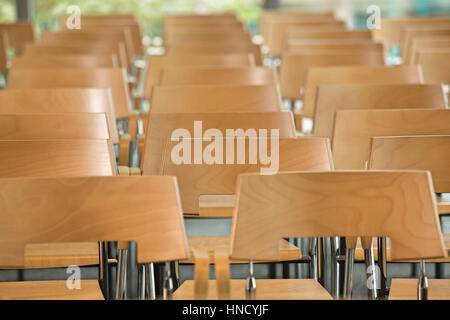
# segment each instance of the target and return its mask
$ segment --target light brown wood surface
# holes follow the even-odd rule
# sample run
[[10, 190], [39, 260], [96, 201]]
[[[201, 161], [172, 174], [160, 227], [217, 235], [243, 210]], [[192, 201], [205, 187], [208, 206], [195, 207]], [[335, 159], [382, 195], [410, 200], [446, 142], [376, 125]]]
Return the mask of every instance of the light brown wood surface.
[[152, 95], [152, 91], [153, 87], [159, 84], [161, 79], [161, 73], [163, 68], [181, 66], [179, 67], [188, 66], [233, 66], [237, 67], [240, 66], [244, 67], [254, 65], [253, 60], [250, 54], [187, 54], [180, 52], [180, 53], [158, 56], [150, 56], [148, 60], [148, 69], [145, 78], [144, 96], [146, 99], [150, 99]]
[[[174, 130], [179, 129], [185, 129], [189, 131], [192, 139], [194, 137], [194, 121], [202, 121], [202, 126], [203, 132], [211, 128], [217, 129], [221, 131], [223, 135], [226, 135], [226, 129], [236, 129], [240, 128], [245, 131], [251, 128], [279, 129], [279, 137], [295, 137], [295, 129], [291, 113], [283, 112], [262, 112], [260, 113], [208, 113], [196, 114], [192, 113], [174, 114], [151, 114], [148, 120], [145, 142], [141, 164], [141, 168], [144, 175], [156, 175], [160, 174], [163, 164], [163, 151]], [[270, 130], [267, 134], [270, 135]]]
[[[138, 263], [150, 262], [169, 261], [187, 258], [188, 254], [187, 244], [178, 197], [175, 177], [102, 177], [66, 178], [1, 179], [0, 188], [0, 221], [1, 238], [0, 243], [0, 266], [24, 266], [24, 244], [36, 243], [101, 241], [136, 241], [138, 246]], [[49, 200], [36, 203], [36, 199], [47, 199]], [[13, 211], [15, 219], [10, 219]]]
[[116, 117], [111, 94], [109, 89], [87, 88], [80, 89], [74, 88], [68, 89], [11, 89], [0, 91], [0, 114], [31, 114], [40, 113], [44, 114], [61, 113], [107, 113], [110, 132], [113, 143], [118, 143], [119, 139], [116, 122]]
[[103, 55], [56, 55], [18, 56], [11, 59], [11, 68], [50, 68], [54, 67], [69, 68], [115, 68], [119, 67], [117, 59], [115, 55], [101, 54]]
[[306, 74], [307, 69], [312, 67], [327, 66], [362, 65], [384, 65], [384, 53], [381, 51], [361, 51], [329, 52], [322, 51], [318, 52], [307, 52], [303, 53], [291, 52], [287, 52], [283, 54], [280, 70], [280, 84], [282, 97], [286, 99], [301, 99], [303, 95], [302, 93], [305, 86]]
[[120, 119], [129, 117], [131, 108], [129, 94], [126, 81], [126, 74], [124, 69], [115, 68], [89, 69], [80, 69], [57, 68], [53, 69], [47, 69], [45, 73], [40, 69], [18, 69], [12, 70], [9, 76], [8, 85], [8, 89], [23, 89], [56, 88], [110, 88], [115, 109], [116, 117]]
[[403, 66], [395, 67], [373, 66], [333, 66], [329, 67], [317, 67], [309, 68], [307, 72], [302, 114], [308, 117], [312, 117], [314, 113], [317, 90], [318, 86], [328, 84], [363, 83], [422, 83], [423, 79], [420, 67], [416, 66]]
[[[171, 158], [171, 153], [177, 142], [172, 142], [168, 143], [163, 154], [163, 162], [160, 174], [177, 176], [183, 209], [183, 213], [188, 214], [199, 214], [199, 201], [200, 195], [213, 194], [231, 194], [235, 193], [237, 177], [240, 173], [253, 172], [264, 172], [264, 168], [268, 171], [273, 173], [287, 171], [332, 170], [333, 166], [329, 146], [329, 142], [327, 139], [315, 138], [280, 138], [278, 142], [278, 157], [277, 161], [272, 154], [272, 163], [278, 162], [278, 168], [274, 164], [272, 169], [268, 169], [272, 164], [262, 164], [260, 156], [257, 160], [257, 163], [251, 164], [246, 160], [246, 164], [238, 164], [235, 159], [234, 164], [226, 164], [225, 157], [222, 164], [196, 164], [191, 160], [193, 164], [174, 164]], [[253, 142], [246, 140], [245, 151], [246, 159], [250, 158], [250, 146]], [[277, 153], [277, 150], [271, 149], [274, 142], [270, 138], [267, 142], [267, 149]], [[234, 149], [235, 156], [239, 152], [235, 142]], [[254, 144], [261, 143], [253, 139]], [[228, 148], [222, 153], [229, 153]], [[225, 148], [226, 141], [222, 142]], [[229, 209], [225, 213], [231, 213]]]
[[281, 99], [277, 85], [271, 85], [234, 85], [176, 86], [158, 86], [154, 87], [153, 95], [151, 101], [151, 113], [210, 113], [219, 112], [223, 113], [228, 112], [276, 112], [281, 110]]
[[164, 68], [161, 73], [160, 84], [164, 86], [175, 85], [257, 85], [277, 84], [277, 78], [274, 70], [267, 67], [184, 67], [170, 67], [168, 68]]
[[368, 168], [378, 170], [398, 170], [402, 169], [409, 170], [428, 170], [431, 172], [435, 192], [440, 193], [450, 193], [450, 166], [448, 160], [450, 156], [450, 135], [442, 136], [436, 136], [431, 135], [427, 136], [414, 136], [392, 137], [373, 137], [371, 141], [371, 148]]
[[18, 53], [23, 53], [24, 48], [25, 44], [30, 42], [34, 42], [35, 37], [33, 24], [30, 22], [21, 21], [23, 22], [9, 23], [0, 23], [0, 31], [5, 31], [8, 36], [9, 45], [18, 51]]
[[213, 23], [209, 24], [202, 23], [201, 25], [197, 24], [181, 24], [183, 25], [175, 24], [164, 25], [163, 36], [162, 34], [163, 39], [173, 36], [199, 34], [222, 34], [226, 33], [234, 35], [235, 34], [244, 34], [247, 32], [243, 26], [239, 24], [218, 25]]
[[67, 288], [66, 280], [55, 280], [51, 281], [32, 281], [10, 282], [0, 282], [0, 300], [103, 300], [104, 298], [98, 282], [97, 280], [81, 280], [80, 289], [75, 289], [71, 290]]
[[[391, 280], [391, 284], [389, 294], [389, 300], [417, 300], [417, 289], [418, 279], [405, 279], [395, 278]], [[450, 279], [428, 279], [428, 300], [450, 300]]]
[[383, 47], [382, 43], [374, 42], [369, 39], [340, 39], [293, 39], [288, 41], [285, 45], [285, 50], [288, 52], [301, 52], [309, 50], [314, 50], [335, 51], [348, 50], [346, 51], [356, 50], [383, 51]]
[[366, 109], [429, 108], [437, 108], [441, 109], [446, 108], [446, 101], [443, 89], [441, 85], [433, 84], [383, 84], [350, 84], [320, 85], [317, 90], [317, 95], [315, 107], [313, 134], [316, 136], [331, 138], [333, 133], [334, 116], [336, 111], [352, 109]]
[[424, 49], [433, 49], [450, 48], [450, 36], [432, 36], [430, 37], [417, 37], [413, 38], [410, 48], [407, 54], [407, 57], [404, 63], [409, 64], [417, 64], [416, 58], [417, 58], [416, 54], [419, 50]]
[[450, 83], [450, 48], [445, 49], [422, 49], [417, 52], [417, 64], [421, 66], [423, 71], [424, 83], [442, 83], [446, 84]]
[[238, 176], [237, 191], [237, 201], [231, 233], [232, 242], [231, 259], [277, 260], [279, 253], [277, 248], [279, 239], [287, 237], [324, 237], [333, 236], [362, 237], [385, 236], [391, 239], [391, 256], [393, 260], [400, 259], [437, 258], [447, 256], [440, 228], [430, 174], [425, 171], [335, 171], [333, 172], [303, 172], [281, 173], [277, 175], [242, 174]]
[[166, 32], [164, 36], [164, 45], [174, 42], [186, 41], [187, 42], [191, 41], [210, 42], [214, 42], [219, 41], [225, 43], [246, 43], [251, 44], [251, 37], [249, 33], [239, 32], [232, 33], [228, 32], [220, 33], [202, 32], [194, 33], [168, 33]]
[[203, 14], [176, 13], [174, 14], [164, 14], [164, 24], [191, 24], [189, 23], [196, 24], [211, 23], [218, 24], [237, 24], [235, 23], [241, 24], [234, 13], [225, 13]]
[[450, 110], [430, 109], [392, 109], [390, 110], [349, 110], [336, 112], [332, 146], [333, 156], [336, 169], [365, 169], [365, 162], [370, 158], [370, 143], [372, 137], [383, 136], [435, 135], [446, 135], [450, 134]]
[[450, 18], [447, 24], [442, 24], [431, 26], [423, 26], [419, 27], [415, 26], [407, 27], [402, 28], [401, 35], [401, 47], [402, 59], [407, 60], [411, 58], [412, 49], [412, 45], [415, 38], [422, 37], [426, 37], [428, 38], [436, 36], [450, 36]]
[[[260, 300], [332, 300], [331, 296], [316, 280], [310, 279], [257, 279], [256, 282], [257, 289], [255, 299]], [[194, 280], [187, 280], [173, 293], [173, 300], [194, 300]], [[246, 280], [243, 279], [239, 280], [230, 280], [230, 300], [246, 300], [246, 289], [245, 291]], [[208, 293], [207, 300], [218, 300], [217, 293], [216, 280], [208, 280]]]
[[8, 40], [7, 33], [3, 31], [0, 31], [0, 72], [5, 72], [8, 68], [9, 67], [8, 62], [9, 61], [8, 54]]

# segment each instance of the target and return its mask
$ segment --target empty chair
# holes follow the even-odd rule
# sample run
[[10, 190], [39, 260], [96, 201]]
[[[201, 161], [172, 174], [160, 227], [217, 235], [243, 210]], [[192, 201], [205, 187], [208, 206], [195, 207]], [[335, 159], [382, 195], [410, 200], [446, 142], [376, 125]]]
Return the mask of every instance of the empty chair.
[[317, 67], [309, 68], [307, 72], [302, 114], [308, 117], [313, 117], [314, 113], [317, 90], [318, 86], [326, 84], [362, 83], [422, 83], [423, 79], [420, 67], [416, 66], [403, 66], [395, 67], [373, 66], [332, 66], [330, 67]]
[[8, 37], [8, 42], [10, 47], [16, 50], [16, 52], [20, 54], [24, 52], [24, 48], [26, 44], [34, 42], [35, 37], [33, 23], [29, 22], [21, 21], [22, 22], [10, 23], [0, 23], [0, 32], [5, 32]]
[[443, 89], [441, 85], [424, 84], [338, 84], [336, 85], [322, 85], [318, 87], [315, 109], [314, 119], [313, 134], [320, 137], [332, 137], [335, 112], [340, 110], [357, 109], [393, 109], [400, 108], [404, 109], [413, 108], [433, 108], [446, 109], [446, 101]]
[[11, 59], [11, 68], [117, 68], [119, 67], [117, 59], [115, 55], [108, 55], [105, 54], [101, 55], [55, 55], [19, 56]]
[[439, 83], [448, 84], [450, 81], [450, 48], [446, 49], [422, 49], [417, 52], [417, 64], [420, 65], [423, 71], [424, 83]]
[[187, 85], [185, 86], [158, 86], [154, 87], [151, 102], [151, 113], [218, 113], [235, 112], [273, 112], [280, 111], [281, 105], [281, 100], [278, 89], [276, 85], [217, 85], [191, 86]]

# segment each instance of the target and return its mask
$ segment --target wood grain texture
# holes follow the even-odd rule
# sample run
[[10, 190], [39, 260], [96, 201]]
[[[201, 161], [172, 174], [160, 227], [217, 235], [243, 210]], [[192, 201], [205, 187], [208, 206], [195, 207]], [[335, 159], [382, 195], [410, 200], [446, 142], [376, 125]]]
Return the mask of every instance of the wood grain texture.
[[34, 114], [40, 113], [44, 114], [61, 113], [104, 113], [108, 113], [108, 123], [113, 143], [118, 143], [118, 135], [115, 111], [113, 105], [111, 93], [109, 89], [86, 88], [82, 89], [70, 88], [72, 89], [11, 89], [0, 91], [0, 114]]
[[446, 109], [387, 109], [385, 110], [348, 110], [336, 112], [332, 146], [333, 156], [336, 169], [344, 170], [347, 169], [364, 169], [366, 161], [369, 160], [371, 138], [379, 136], [398, 136], [421, 135], [446, 135], [450, 134], [450, 110]]
[[196, 41], [184, 42], [186, 41], [179, 41], [177, 42], [173, 41], [165, 47], [167, 54], [175, 54], [179, 53], [188, 54], [253, 54], [255, 61], [256, 66], [263, 66], [263, 61], [262, 54], [260, 46], [255, 44], [241, 43], [224, 43], [220, 41], [214, 42], [208, 42], [208, 43]]
[[307, 72], [304, 98], [303, 105], [303, 114], [309, 117], [313, 117], [315, 108], [317, 89], [320, 85], [331, 84], [362, 83], [414, 83], [416, 84], [423, 83], [423, 79], [420, 67], [416, 66], [401, 66], [395, 67], [373, 66], [333, 66], [331, 67], [317, 67], [309, 68]]
[[446, 108], [446, 99], [442, 85], [432, 84], [338, 84], [336, 85], [320, 85], [317, 90], [314, 119], [313, 135], [321, 137], [332, 137], [335, 112], [340, 110], [359, 109], [401, 109], [405, 108], [409, 109], [414, 108]]
[[382, 50], [377, 51], [356, 51], [335, 52], [337, 51], [327, 52], [322, 51], [314, 52], [287, 52], [283, 53], [280, 71], [280, 83], [282, 98], [295, 100], [303, 98], [301, 92], [305, 85], [306, 75], [307, 69], [312, 67], [327, 66], [362, 65], [384, 65], [384, 54]]
[[104, 177], [70, 178], [1, 179], [0, 188], [0, 228], [1, 232], [0, 247], [0, 266], [24, 266], [24, 244], [37, 243], [103, 241], [136, 241], [138, 246], [138, 263], [181, 260], [188, 256], [187, 244], [177, 190], [175, 177]]
[[414, 59], [415, 57], [415, 53], [421, 49], [431, 49], [446, 48], [450, 48], [450, 35], [446, 36], [423, 36], [415, 37], [411, 39], [410, 46], [403, 63], [408, 64], [412, 64], [416, 62]]
[[3, 31], [7, 33], [9, 45], [20, 53], [23, 53], [25, 44], [27, 43], [34, 42], [35, 39], [33, 23], [29, 22], [21, 21], [22, 22], [10, 23], [0, 23], [0, 32]]
[[160, 84], [164, 86], [185, 85], [258, 85], [272, 85], [277, 83], [277, 78], [274, 70], [267, 67], [249, 67], [245, 68], [231, 67], [227, 68], [223, 67], [170, 67], [168, 68], [164, 68], [161, 73]]
[[[199, 214], [199, 199], [201, 195], [212, 194], [231, 194], [235, 193], [236, 184], [237, 178], [240, 173], [252, 172], [264, 172], [262, 168], [268, 169], [271, 164], [263, 164], [260, 159], [253, 164], [248, 160], [243, 164], [238, 164], [236, 160], [231, 164], [226, 164], [225, 158], [222, 164], [206, 164], [208, 163], [196, 164], [175, 164], [171, 159], [171, 153], [173, 148], [178, 142], [170, 142], [167, 146], [164, 152], [162, 168], [160, 174], [177, 176], [183, 209], [183, 213], [188, 214]], [[325, 170], [325, 171], [333, 169], [328, 140], [319, 138], [280, 138], [278, 142], [279, 144], [278, 157], [278, 167], [272, 167], [273, 172], [292, 171]], [[245, 154], [247, 159], [249, 159], [251, 141], [247, 140], [245, 144]], [[267, 144], [268, 151], [274, 142], [268, 139]], [[234, 154], [237, 155], [237, 142], [234, 145]], [[229, 214], [231, 210], [227, 210], [223, 213]], [[253, 140], [254, 145], [260, 142]], [[273, 162], [277, 161], [272, 157]], [[222, 144], [226, 146], [226, 141]]]
[[154, 55], [149, 57], [148, 64], [147, 73], [145, 77], [144, 90], [144, 97], [151, 100], [153, 87], [160, 83], [162, 70], [167, 67], [186, 66], [241, 66], [243, 67], [252, 65], [251, 57], [248, 53], [238, 54], [190, 54], [183, 51], [173, 54], [158, 56]]
[[96, 55], [48, 55], [26, 56], [18, 56], [11, 59], [11, 68], [50, 68], [55, 67], [66, 68], [115, 68], [119, 67], [116, 55], [98, 54]]
[[25, 89], [56, 88], [110, 88], [114, 105], [115, 112], [117, 118], [125, 118], [129, 116], [131, 107], [129, 94], [126, 81], [126, 74], [124, 69], [115, 68], [91, 69], [80, 69], [56, 68], [47, 70], [44, 74], [41, 69], [16, 69], [11, 71], [8, 82], [8, 89]]
[[[256, 282], [257, 289], [255, 299], [258, 300], [332, 300], [331, 296], [316, 280], [310, 279], [257, 279]], [[194, 280], [186, 280], [174, 293], [173, 300], [194, 300]], [[246, 293], [245, 286], [246, 280], [230, 280], [230, 300], [246, 300]], [[208, 293], [207, 300], [218, 300], [216, 280], [208, 280]]]
[[62, 114], [0, 114], [0, 140], [35, 140], [58, 139], [91, 139], [106, 140], [110, 139], [107, 115], [103, 113], [75, 113], [71, 114], [66, 113]]
[[6, 141], [0, 141], [0, 177], [69, 176], [108, 176], [116, 174], [116, 169], [112, 147], [107, 140], [26, 140]]
[[427, 136], [382, 137], [373, 137], [371, 143], [371, 149], [369, 161], [369, 169], [382, 170], [398, 170], [402, 169], [409, 170], [429, 170], [431, 173], [435, 192], [440, 193], [450, 193], [450, 168], [449, 164], [450, 154], [450, 135], [444, 136], [436, 136], [431, 135]]
[[391, 239], [391, 256], [393, 260], [400, 259], [437, 258], [447, 256], [440, 227], [430, 173], [425, 171], [351, 171], [335, 172], [295, 172], [266, 176], [255, 174], [239, 174], [236, 191], [237, 201], [231, 234], [232, 241], [231, 258], [235, 259], [276, 260], [279, 255], [277, 246], [279, 239], [287, 237], [327, 237], [331, 236], [362, 237], [385, 236]]
[[153, 95], [151, 101], [151, 113], [185, 113], [244, 112], [276, 112], [281, 110], [281, 98], [277, 86], [273, 84], [271, 85], [219, 85], [213, 86], [209, 85], [201, 86], [168, 86], [170, 87], [158, 86], [154, 87]]
[[81, 280], [81, 288], [71, 290], [67, 288], [66, 280], [56, 280], [52, 281], [32, 281], [10, 282], [0, 282], [0, 300], [103, 300], [104, 298], [97, 280]]
[[295, 129], [291, 113], [283, 112], [262, 112], [260, 113], [204, 113], [156, 114], [152, 114], [148, 117], [146, 136], [141, 164], [141, 168], [144, 175], [156, 175], [160, 174], [163, 163], [162, 158], [165, 145], [171, 137], [173, 131], [182, 128], [188, 130], [192, 138], [194, 138], [194, 121], [202, 121], [202, 125], [203, 131], [212, 128], [220, 130], [224, 136], [227, 129], [236, 129], [240, 128], [245, 131], [251, 128], [256, 129], [279, 129], [279, 137], [295, 137]]
[[450, 83], [450, 48], [445, 49], [422, 49], [417, 52], [417, 64], [421, 66], [423, 71], [424, 81], [426, 83], [441, 83], [446, 84]]
[[199, 207], [198, 214], [192, 214], [192, 217], [232, 217], [234, 209], [235, 203], [235, 195], [217, 195], [201, 194], [199, 197]]
[[[418, 279], [403, 279], [395, 278], [391, 280], [391, 284], [389, 294], [389, 300], [417, 300], [417, 289]], [[428, 300], [450, 300], [450, 279], [428, 279], [428, 283], [429, 287], [428, 292]]]

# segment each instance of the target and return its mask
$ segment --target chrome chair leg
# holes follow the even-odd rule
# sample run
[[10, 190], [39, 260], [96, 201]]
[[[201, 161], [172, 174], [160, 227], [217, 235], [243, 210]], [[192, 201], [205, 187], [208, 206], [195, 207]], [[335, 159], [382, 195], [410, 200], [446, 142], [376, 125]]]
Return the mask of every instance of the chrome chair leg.
[[118, 249], [117, 260], [117, 267], [116, 282], [115, 295], [115, 299], [125, 299], [126, 297], [126, 291], [127, 269], [127, 263], [128, 249]]
[[322, 285], [324, 285], [324, 265], [325, 261], [324, 244], [324, 239], [322, 236], [321, 238], [317, 238], [317, 262], [316, 267], [317, 281]]
[[144, 300], [148, 298], [151, 300], [156, 300], [155, 278], [154, 271], [154, 266], [152, 262], [147, 264], [141, 264], [139, 267], [139, 299]]
[[339, 286], [340, 282], [339, 276], [340, 272], [340, 266], [338, 261], [339, 253], [339, 237], [331, 237], [330, 240], [332, 260], [331, 262], [332, 272], [332, 294], [335, 299], [339, 299], [340, 285]]
[[309, 241], [309, 252], [310, 260], [309, 267], [310, 265], [309, 272], [309, 278], [317, 280], [317, 253], [316, 255], [317, 239], [319, 238], [310, 238]]
[[246, 280], [246, 295], [247, 299], [254, 299], [256, 294], [256, 280], [254, 276], [254, 265], [252, 260], [250, 260], [249, 263], [249, 269], [248, 276]]
[[377, 295], [379, 299], [383, 299], [386, 297], [387, 293], [387, 269], [386, 267], [387, 259], [386, 255], [387, 241], [386, 237], [378, 237], [377, 240], [378, 256], [379, 278], [379, 286], [378, 295]]
[[343, 295], [344, 299], [351, 299], [352, 294], [353, 282], [353, 278], [354, 256], [354, 248], [348, 248], [346, 249], [345, 262], [344, 283], [343, 292], [344, 290]]
[[170, 262], [166, 262], [165, 265], [164, 285], [163, 292], [163, 299], [165, 300], [169, 300], [173, 297], [172, 296], [174, 290], [173, 279], [171, 273], [171, 267]]
[[425, 263], [424, 259], [420, 259], [420, 274], [418, 282], [417, 293], [417, 299], [420, 300], [428, 300], [428, 281], [425, 270]]
[[369, 299], [373, 300], [377, 299], [377, 291], [379, 287], [379, 274], [378, 269], [375, 265], [373, 251], [373, 246], [371, 246], [370, 249], [364, 249], [365, 260], [366, 272], [366, 286], [368, 291], [368, 295]]

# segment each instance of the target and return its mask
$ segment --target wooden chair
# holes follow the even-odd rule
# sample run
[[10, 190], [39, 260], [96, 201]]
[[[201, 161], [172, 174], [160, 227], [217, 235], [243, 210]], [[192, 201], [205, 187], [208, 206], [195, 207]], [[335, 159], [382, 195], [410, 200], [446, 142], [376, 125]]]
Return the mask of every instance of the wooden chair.
[[196, 24], [200, 25], [206, 23], [206, 24], [213, 23], [217, 25], [226, 24], [224, 25], [233, 24], [242, 24], [237, 18], [235, 14], [227, 13], [222, 14], [164, 14], [164, 25], [175, 24]]
[[119, 143], [119, 137], [116, 122], [115, 112], [113, 107], [111, 94], [109, 89], [101, 89], [88, 88], [84, 89], [12, 89], [0, 91], [0, 115], [7, 114], [52, 114], [59, 113], [63, 114], [86, 113], [104, 113], [108, 114], [108, 125], [112, 142], [116, 144]]
[[320, 137], [332, 137], [333, 131], [334, 116], [336, 111], [354, 109], [391, 109], [404, 108], [408, 109], [415, 108], [433, 108], [446, 109], [446, 101], [443, 89], [441, 85], [427, 84], [338, 84], [336, 85], [322, 85], [318, 87], [317, 94], [314, 118], [313, 135]]
[[349, 110], [336, 112], [334, 130], [332, 144], [333, 156], [336, 169], [364, 169], [369, 158], [370, 154], [370, 141], [371, 137], [384, 136], [427, 135], [446, 135], [450, 134], [450, 129], [448, 125], [450, 118], [450, 110], [446, 109], [397, 109], [395, 110]]
[[440, 37], [446, 37], [450, 36], [450, 20], [449, 23], [445, 28], [445, 26], [437, 27], [439, 26], [424, 27], [416, 28], [418, 27], [405, 28], [403, 32], [402, 39], [403, 37], [402, 44], [402, 58], [404, 62], [410, 61], [413, 57], [412, 47], [413, 45], [414, 39], [421, 38], [425, 38], [429, 39], [437, 36]]
[[[51, 243], [101, 241], [136, 241], [138, 248], [137, 263], [172, 261], [188, 257], [188, 250], [184, 227], [180, 211], [176, 181], [173, 177], [84, 177], [75, 178], [1, 179], [0, 188], [0, 217], [2, 229], [0, 243], [0, 265], [4, 267], [21, 267], [25, 265], [24, 253], [26, 245], [37, 243]], [[43, 299], [83, 299], [104, 298], [96, 281], [82, 281], [81, 290], [68, 290], [65, 281], [13, 282], [0, 283], [1, 297], [5, 299], [24, 299], [28, 298]], [[48, 199], [36, 207], [35, 198]], [[12, 214], [18, 219], [11, 219]], [[122, 297], [122, 291], [118, 297]]]
[[183, 54], [180, 53], [176, 54], [171, 54], [160, 56], [149, 56], [147, 71], [145, 78], [144, 89], [144, 97], [150, 100], [152, 95], [152, 90], [154, 86], [160, 83], [162, 68], [180, 66], [184, 67], [193, 66], [228, 66], [232, 67], [243, 66], [241, 67], [254, 65], [254, 60], [251, 54], [246, 53], [240, 54]]
[[8, 46], [8, 40], [6, 32], [2, 31], [4, 32], [0, 32], [0, 73], [5, 72], [7, 71], [9, 67]]
[[174, 42], [191, 42], [189, 41], [198, 42], [202, 42], [206, 43], [219, 41], [227, 44], [240, 43], [245, 43], [250, 44], [252, 43], [250, 34], [241, 32], [237, 33], [231, 33], [227, 31], [222, 33], [201, 32], [195, 33], [165, 33], [164, 38], [164, 45]]
[[380, 51], [384, 52], [382, 43], [374, 42], [372, 40], [360, 39], [311, 39], [299, 40], [295, 39], [287, 42], [285, 46], [285, 51], [290, 52], [330, 51], [337, 53], [341, 51]]
[[164, 38], [162, 39], [173, 36], [197, 34], [223, 34], [228, 32], [230, 34], [246, 34], [247, 32], [243, 26], [238, 24], [224, 25], [218, 25], [213, 23], [205, 25], [204, 23], [200, 25], [198, 24], [168, 25], [164, 26], [164, 32], [162, 36]]
[[34, 33], [34, 28], [32, 23], [28, 22], [18, 22], [14, 23], [4, 23], [0, 24], [0, 32], [6, 32], [8, 38], [8, 42], [10, 47], [15, 49], [19, 54], [23, 53], [25, 44], [34, 42], [35, 38]]
[[[331, 299], [331, 297], [317, 281], [310, 279], [281, 279], [271, 280], [255, 279], [250, 270], [248, 280], [230, 280], [227, 258], [229, 253], [231, 259], [256, 261], [263, 260], [275, 260], [279, 258], [278, 242], [285, 237], [347, 237], [347, 251], [352, 252], [358, 236], [365, 240], [377, 235], [387, 236], [391, 239], [393, 259], [436, 258], [446, 256], [432, 192], [430, 173], [422, 171], [354, 171], [350, 172], [292, 172], [266, 176], [255, 173], [240, 174], [238, 178], [237, 199], [232, 228], [230, 250], [223, 253], [217, 253], [223, 263], [217, 273], [217, 280], [208, 280], [206, 270], [196, 270], [196, 282], [194, 287], [193, 281], [186, 281], [174, 294], [174, 299], [244, 299], [250, 297], [256, 299]], [[347, 265], [352, 265], [353, 261], [348, 254]], [[362, 194], [365, 190], [371, 193], [370, 198]], [[417, 199], [417, 194], [424, 195], [421, 199]], [[351, 283], [347, 282], [351, 294]], [[197, 265], [202, 266], [200, 257]], [[358, 221], [357, 226], [351, 221]]]
[[383, 51], [355, 51], [335, 52], [318, 51], [314, 52], [283, 52], [280, 70], [280, 80], [281, 94], [283, 98], [292, 100], [301, 99], [305, 84], [306, 70], [311, 67], [328, 66], [363, 65], [384, 65], [384, 55]]
[[255, 59], [255, 63], [258, 67], [263, 65], [263, 60], [260, 46], [255, 44], [241, 43], [233, 43], [211, 42], [207, 43], [203, 42], [192, 42], [194, 41], [186, 42], [182, 41], [180, 42], [173, 42], [168, 44], [165, 48], [167, 54], [198, 54], [253, 54]]
[[417, 64], [420, 65], [423, 71], [424, 83], [437, 83], [450, 84], [450, 48], [446, 49], [422, 49], [417, 52]]
[[395, 67], [373, 66], [334, 66], [330, 67], [319, 67], [309, 68], [307, 72], [302, 114], [307, 117], [313, 117], [317, 91], [318, 86], [328, 84], [363, 83], [422, 83], [423, 79], [420, 67], [416, 66], [403, 66]]
[[407, 56], [404, 62], [406, 64], [417, 64], [416, 57], [416, 53], [422, 49], [437, 49], [446, 48], [446, 49], [450, 48], [450, 36], [446, 37], [445, 36], [439, 37], [441, 36], [433, 36], [431, 37], [417, 37], [412, 39], [411, 45], [407, 54]]
[[154, 86], [150, 113], [197, 113], [256, 112], [276, 112], [281, 110], [281, 99], [277, 85], [207, 85], [203, 86]]
[[103, 55], [41, 55], [33, 56], [29, 55], [23, 56], [18, 56], [11, 59], [11, 68], [83, 68], [119, 68], [117, 57], [114, 55], [101, 54]]
[[195, 85], [228, 85], [232, 84], [237, 85], [272, 85], [277, 83], [277, 78], [274, 70], [267, 67], [184, 67], [169, 67], [163, 69], [161, 73], [160, 85], [164, 86]]

